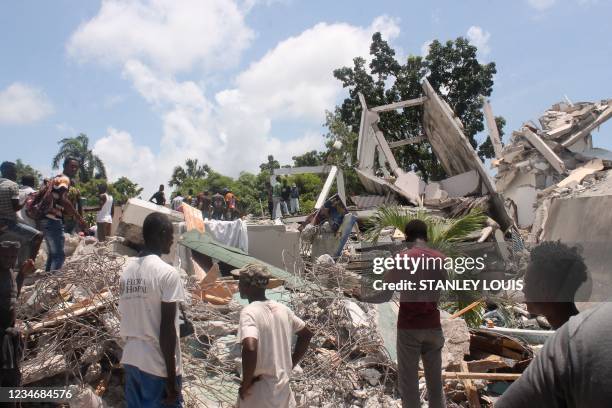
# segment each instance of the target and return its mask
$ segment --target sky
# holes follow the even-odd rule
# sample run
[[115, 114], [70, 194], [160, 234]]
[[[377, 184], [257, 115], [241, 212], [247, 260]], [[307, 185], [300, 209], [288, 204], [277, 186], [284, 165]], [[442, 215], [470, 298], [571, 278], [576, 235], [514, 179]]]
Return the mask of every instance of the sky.
[[[150, 192], [169, 179], [173, 167], [192, 157], [227, 175], [236, 176], [242, 171], [255, 171], [270, 153], [283, 164], [290, 164], [292, 156], [323, 147], [325, 110], [330, 110], [348, 95], [332, 74], [333, 69], [352, 64], [354, 56], [367, 57], [372, 34], [378, 30], [396, 50], [400, 61], [410, 54], [420, 55], [432, 39], [444, 41], [464, 35], [478, 47], [481, 62], [495, 61], [498, 71], [490, 100], [495, 114], [507, 118], [506, 137], [524, 122], [539, 117], [550, 105], [566, 97], [575, 102], [612, 98], [612, 24], [612, 0], [471, 0], [425, 1], [173, 0], [37, 1], [27, 0], [0, 3], [0, 161], [20, 159], [51, 176], [51, 161], [60, 139], [86, 133], [95, 152], [105, 163], [110, 181], [126, 175]], [[595, 145], [612, 149], [612, 129], [604, 127], [593, 136]]]

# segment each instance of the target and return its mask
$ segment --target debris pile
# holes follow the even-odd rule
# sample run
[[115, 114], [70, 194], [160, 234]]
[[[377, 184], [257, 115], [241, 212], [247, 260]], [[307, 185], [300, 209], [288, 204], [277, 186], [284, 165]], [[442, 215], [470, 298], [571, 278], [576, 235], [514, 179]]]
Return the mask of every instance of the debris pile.
[[513, 132], [510, 142], [503, 149], [500, 156], [491, 164], [497, 168], [496, 185], [505, 198], [508, 212], [520, 228], [530, 228], [536, 219], [537, 215], [535, 209], [549, 195], [566, 195], [587, 189], [588, 185], [581, 184], [585, 178], [590, 185], [593, 181], [593, 174], [612, 167], [612, 151], [593, 147], [591, 132], [612, 116], [612, 100], [605, 100], [598, 103], [557, 103], [544, 113], [537, 124], [531, 121], [526, 123], [517, 131]]

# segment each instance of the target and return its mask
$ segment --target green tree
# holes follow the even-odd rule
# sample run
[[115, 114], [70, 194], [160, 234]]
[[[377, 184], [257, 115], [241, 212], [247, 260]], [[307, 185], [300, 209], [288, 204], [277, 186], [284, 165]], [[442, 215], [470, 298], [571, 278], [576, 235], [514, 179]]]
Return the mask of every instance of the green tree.
[[273, 155], [268, 155], [267, 162], [265, 163], [260, 164], [260, 167], [259, 165], [261, 171], [266, 171], [270, 172], [270, 174], [273, 169], [281, 168], [279, 161], [274, 159]]
[[65, 158], [69, 157], [73, 157], [79, 160], [80, 164], [80, 169], [78, 177], [80, 181], [87, 182], [94, 177], [103, 179], [106, 178], [106, 170], [102, 161], [89, 147], [89, 137], [81, 132], [79, 135], [73, 138], [65, 138], [57, 142], [60, 146], [58, 153], [53, 157], [52, 164], [52, 169], [57, 169]]
[[172, 176], [169, 182], [169, 186], [179, 186], [183, 184], [187, 179], [193, 179], [204, 178], [208, 173], [211, 169], [207, 164], [200, 165], [198, 162], [198, 159], [187, 159], [185, 162], [185, 167], [180, 166], [176, 166], [173, 171]]
[[316, 150], [312, 150], [301, 155], [293, 156], [292, 159], [294, 162], [294, 167], [299, 167], [318, 166], [323, 165], [325, 161], [325, 153], [321, 152], [317, 152]]
[[133, 182], [126, 177], [121, 177], [111, 185], [115, 191], [114, 199], [117, 204], [123, 204], [131, 198], [138, 197], [142, 193], [143, 189], [138, 184]]
[[17, 176], [17, 181], [21, 183], [21, 178], [26, 175], [30, 175], [34, 177], [35, 181], [35, 188], [37, 188], [39, 184], [42, 180], [42, 175], [40, 172], [29, 165], [22, 162], [20, 158], [15, 161]]
[[[338, 109], [339, 116], [351, 132], [357, 133], [360, 125], [361, 109], [358, 96], [359, 92], [363, 93], [368, 106], [376, 106], [419, 97], [423, 94], [420, 82], [427, 77], [432, 86], [448, 103], [465, 127], [465, 134], [475, 149], [478, 145], [473, 136], [484, 129], [481, 96], [490, 96], [493, 84], [493, 76], [496, 72], [495, 63], [481, 64], [476, 57], [477, 48], [461, 37], [443, 44], [436, 40], [430, 46], [428, 54], [424, 59], [419, 56], [409, 56], [403, 65], [395, 59], [395, 52], [379, 33], [374, 33], [369, 53], [373, 56], [367, 70], [365, 59], [358, 57], [353, 60], [353, 67], [345, 67], [334, 70], [334, 75], [349, 92], [349, 96]], [[419, 171], [424, 178], [437, 180], [446, 176], [428, 142], [406, 145], [393, 151], [398, 163], [402, 168]], [[411, 136], [418, 136], [424, 133], [421, 125], [422, 109], [412, 107], [396, 111], [381, 112], [379, 126], [389, 141], [398, 141]], [[489, 151], [481, 151], [481, 157], [488, 157]]]

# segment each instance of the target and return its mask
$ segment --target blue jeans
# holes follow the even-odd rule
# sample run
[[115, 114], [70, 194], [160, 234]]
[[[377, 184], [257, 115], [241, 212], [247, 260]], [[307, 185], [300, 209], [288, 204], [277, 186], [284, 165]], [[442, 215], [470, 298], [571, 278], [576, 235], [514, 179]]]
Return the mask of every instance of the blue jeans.
[[125, 364], [123, 365], [125, 376], [125, 398], [128, 408], [148, 408], [169, 407], [180, 408], [184, 405], [181, 391], [182, 381], [181, 376], [176, 377], [179, 394], [176, 403], [172, 405], [165, 405], [163, 402], [166, 396], [166, 378], [153, 375], [142, 371], [134, 366]]
[[61, 269], [65, 260], [64, 245], [65, 241], [63, 221], [46, 218], [41, 221], [41, 226], [44, 233], [48, 254], [45, 271], [53, 271]]
[[18, 269], [32, 254], [32, 250], [34, 246], [34, 242], [37, 238], [40, 239], [40, 232], [34, 228], [24, 223], [21, 223], [14, 220], [2, 219], [1, 218], [0, 223], [8, 228], [0, 234], [0, 240], [11, 240], [18, 241], [21, 246], [18, 255], [18, 262], [17, 260]]

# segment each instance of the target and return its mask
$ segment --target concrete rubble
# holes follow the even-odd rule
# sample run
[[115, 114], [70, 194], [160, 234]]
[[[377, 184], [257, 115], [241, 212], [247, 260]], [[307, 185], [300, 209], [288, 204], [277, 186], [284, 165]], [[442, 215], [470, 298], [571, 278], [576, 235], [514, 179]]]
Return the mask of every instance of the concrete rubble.
[[[343, 196], [342, 224], [333, 227], [328, 219], [319, 218], [320, 207], [298, 224], [259, 220], [251, 217], [233, 224], [208, 224], [186, 204], [182, 213], [139, 200], [132, 199], [125, 205], [117, 236], [102, 244], [93, 239], [69, 236], [65, 268], [54, 274], [36, 273], [23, 289], [19, 319], [28, 339], [23, 367], [25, 384], [43, 386], [69, 383], [78, 388], [80, 406], [124, 407], [120, 364], [121, 344], [117, 303], [119, 274], [126, 257], [135, 255], [142, 243], [139, 236], [145, 215], [157, 211], [167, 214], [174, 224], [175, 246], [164, 260], [178, 268], [188, 291], [187, 312], [195, 327], [195, 335], [182, 340], [185, 406], [227, 407], [235, 405], [242, 365], [237, 339], [239, 313], [244, 304], [237, 294], [237, 284], [230, 271], [255, 261], [269, 266], [273, 276], [268, 289], [269, 298], [286, 303], [315, 330], [313, 343], [291, 380], [299, 407], [400, 407], [395, 342], [398, 302], [375, 306], [355, 300], [351, 294], [369, 282], [374, 258], [391, 256], [406, 246], [402, 232], [393, 227], [382, 229], [378, 242], [368, 242], [362, 234], [364, 223], [379, 206], [405, 204], [397, 208], [407, 211], [423, 211], [440, 221], [479, 209], [488, 215], [482, 229], [456, 244], [464, 251], [487, 252], [501, 274], [523, 270], [529, 253], [522, 247], [523, 239], [533, 243], [545, 239], [584, 239], [584, 231], [568, 231], [561, 220], [579, 212], [587, 219], [606, 219], [589, 239], [606, 239], [612, 218], [602, 215], [612, 203], [612, 153], [592, 147], [591, 132], [610, 116], [611, 102], [554, 105], [537, 123], [526, 123], [505, 147], [497, 146], [498, 157], [491, 163], [499, 170], [494, 183], [462, 133], [462, 127], [448, 106], [424, 83], [424, 97], [404, 104], [423, 105], [425, 135], [449, 177], [425, 184], [416, 173], [403, 171], [395, 165], [391, 148], [376, 125], [377, 114], [386, 107], [366, 108], [360, 139], [360, 178], [370, 195], [351, 199], [358, 207], [350, 207]], [[461, 312], [452, 308], [450, 299], [443, 299], [442, 326], [446, 340], [443, 353], [444, 386], [448, 407], [492, 406], [499, 393], [495, 391], [520, 376], [551, 332], [548, 322], [530, 315], [519, 297], [477, 299]], [[326, 189], [320, 197], [324, 206], [333, 180], [339, 183], [340, 171], [325, 167], [298, 171], [329, 172]], [[480, 311], [480, 324], [469, 324], [464, 314], [472, 309]], [[419, 386], [425, 406], [427, 391], [423, 377]], [[375, 166], [373, 150], [382, 159], [384, 170]], [[44, 266], [44, 250], [36, 264]]]

